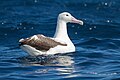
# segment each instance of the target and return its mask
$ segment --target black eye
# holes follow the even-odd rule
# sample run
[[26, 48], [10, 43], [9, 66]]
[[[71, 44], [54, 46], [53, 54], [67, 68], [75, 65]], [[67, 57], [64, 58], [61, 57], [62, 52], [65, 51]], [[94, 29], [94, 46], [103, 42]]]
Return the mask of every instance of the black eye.
[[66, 16], [69, 16], [67, 13]]

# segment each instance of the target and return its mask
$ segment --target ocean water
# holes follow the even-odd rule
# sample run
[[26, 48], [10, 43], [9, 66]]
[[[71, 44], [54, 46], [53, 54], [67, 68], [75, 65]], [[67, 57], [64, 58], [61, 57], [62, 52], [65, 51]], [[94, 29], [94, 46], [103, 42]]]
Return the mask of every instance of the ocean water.
[[[120, 0], [0, 0], [0, 80], [120, 80]], [[68, 24], [68, 32], [71, 39], [75, 45], [76, 47], [76, 52], [66, 54], [50, 56], [42, 56], [32, 57], [30, 56], [19, 48], [18, 43], [19, 39], [34, 35], [35, 34], [45, 34], [43, 35], [52, 37], [54, 35], [56, 26], [56, 22], [58, 14], [65, 11], [69, 12], [75, 17], [84, 21], [84, 26], [81, 26], [77, 24]]]

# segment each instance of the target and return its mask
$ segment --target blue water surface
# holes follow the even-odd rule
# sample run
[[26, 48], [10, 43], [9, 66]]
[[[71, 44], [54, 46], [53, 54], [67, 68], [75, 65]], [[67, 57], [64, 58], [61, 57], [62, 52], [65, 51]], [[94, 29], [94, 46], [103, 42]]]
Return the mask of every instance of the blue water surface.
[[[0, 0], [0, 80], [120, 80], [120, 0]], [[81, 26], [77, 24], [68, 24], [68, 33], [76, 47], [76, 52], [66, 54], [50, 56], [42, 56], [32, 57], [30, 56], [19, 48], [18, 43], [19, 39], [34, 35], [35, 34], [45, 34], [43, 35], [52, 37], [54, 35], [56, 26], [57, 17], [59, 13], [64, 12], [62, 11], [66, 11], [71, 13], [75, 17], [84, 21], [84, 26]]]

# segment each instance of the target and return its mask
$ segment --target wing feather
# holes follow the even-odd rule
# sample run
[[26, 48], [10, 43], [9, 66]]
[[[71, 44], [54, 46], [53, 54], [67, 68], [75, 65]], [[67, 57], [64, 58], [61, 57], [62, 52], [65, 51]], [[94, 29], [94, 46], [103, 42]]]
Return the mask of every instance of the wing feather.
[[48, 37], [46, 37], [42, 35], [38, 34], [39, 35], [34, 35], [38, 38], [34, 38], [33, 36], [22, 40], [20, 41], [20, 45], [28, 45], [33, 47], [37, 49], [38, 50], [45, 51], [49, 50], [49, 49], [54, 47], [58, 45], [67, 46], [67, 44], [64, 44], [56, 41]]

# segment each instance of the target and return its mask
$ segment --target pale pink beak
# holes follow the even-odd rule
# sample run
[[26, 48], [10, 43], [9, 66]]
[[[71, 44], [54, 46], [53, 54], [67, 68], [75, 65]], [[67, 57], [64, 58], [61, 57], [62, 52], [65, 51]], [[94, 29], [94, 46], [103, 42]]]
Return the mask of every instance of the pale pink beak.
[[77, 19], [73, 17], [72, 18], [71, 24], [72, 23], [77, 23], [81, 25], [83, 25], [83, 21]]

